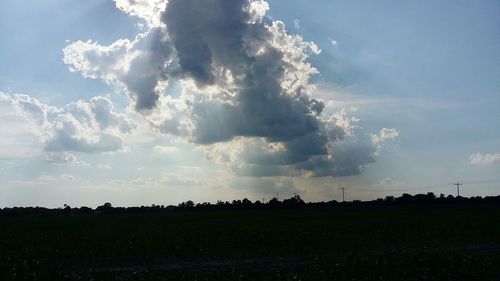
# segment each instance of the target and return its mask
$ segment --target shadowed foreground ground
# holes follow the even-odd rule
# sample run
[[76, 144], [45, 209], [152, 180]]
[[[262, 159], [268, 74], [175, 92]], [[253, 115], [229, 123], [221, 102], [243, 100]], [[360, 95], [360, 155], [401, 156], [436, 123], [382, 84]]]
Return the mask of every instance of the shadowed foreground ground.
[[500, 209], [418, 208], [383, 208], [307, 210], [180, 211], [158, 214], [81, 215], [0, 218], [0, 280], [388, 280], [500, 280]]

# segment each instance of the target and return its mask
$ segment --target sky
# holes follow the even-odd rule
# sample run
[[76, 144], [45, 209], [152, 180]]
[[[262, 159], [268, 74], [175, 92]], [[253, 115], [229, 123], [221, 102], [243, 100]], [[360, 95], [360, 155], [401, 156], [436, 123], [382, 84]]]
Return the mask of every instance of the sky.
[[109, 201], [115, 206], [167, 205], [189, 200], [197, 202], [240, 199], [269, 200], [278, 193], [283, 199], [297, 192], [306, 201], [342, 200], [341, 188], [346, 187], [346, 200], [370, 200], [380, 197], [431, 192], [456, 195], [455, 182], [462, 181], [461, 196], [500, 195], [500, 2], [493, 0], [478, 1], [452, 0], [428, 1], [234, 0], [89, 0], [43, 1], [5, 0], [0, 2], [0, 207], [23, 206], [97, 206]]

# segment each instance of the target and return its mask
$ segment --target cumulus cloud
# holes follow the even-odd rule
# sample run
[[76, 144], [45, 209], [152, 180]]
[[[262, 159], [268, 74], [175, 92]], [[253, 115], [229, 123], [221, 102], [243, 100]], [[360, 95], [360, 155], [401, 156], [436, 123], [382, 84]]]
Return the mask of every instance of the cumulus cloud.
[[80, 71], [84, 77], [92, 79], [100, 79], [113, 86], [127, 93], [135, 103], [135, 108], [139, 111], [151, 110], [157, 105], [160, 95], [167, 87], [167, 67], [171, 60], [172, 50], [167, 37], [162, 27], [155, 27], [142, 34], [137, 35], [136, 40], [120, 39], [108, 46], [104, 46], [92, 41], [78, 41], [70, 44], [63, 50], [64, 56], [63, 60], [69, 67], [70, 71]]
[[49, 162], [60, 164], [81, 165], [87, 165], [78, 159], [69, 151], [92, 153], [122, 151], [126, 149], [121, 134], [132, 132], [136, 124], [125, 115], [114, 112], [112, 102], [106, 97], [95, 97], [88, 101], [81, 101], [73, 102], [61, 108], [49, 106], [30, 96], [21, 94], [5, 96], [13, 107], [20, 113], [37, 125], [36, 133], [43, 145], [43, 150], [47, 152], [46, 157]]
[[376, 148], [377, 149], [377, 153], [379, 153], [383, 147], [384, 142], [390, 140], [396, 140], [399, 136], [399, 131], [393, 128], [382, 128], [379, 133], [380, 134], [371, 134], [371, 140], [373, 144]]
[[1, 92], [0, 93], [0, 159], [34, 157], [32, 156], [40, 154], [40, 149], [38, 139], [38, 137], [31, 132], [36, 125], [26, 121], [24, 117], [19, 114], [12, 106], [10, 96]]
[[10, 101], [10, 96], [8, 94], [1, 92], [0, 93], [0, 102], [6, 102]]
[[165, 8], [167, 0], [115, 0], [116, 7], [121, 10], [133, 16], [136, 16], [144, 20], [151, 26], [158, 26], [160, 23], [159, 18], [161, 13]]
[[488, 166], [486, 165], [500, 164], [500, 153], [488, 153], [484, 154], [480, 153], [474, 153], [470, 155], [469, 159], [471, 164], [473, 165]]
[[[120, 39], [107, 46], [92, 41], [71, 43], [64, 49], [64, 61], [72, 71], [80, 71], [84, 77], [101, 80], [124, 91], [151, 126], [159, 132], [176, 136], [203, 147], [209, 159], [227, 164], [237, 174], [259, 176], [300, 175], [313, 176], [345, 176], [360, 174], [366, 165], [373, 162], [384, 140], [397, 137], [395, 129], [383, 129], [379, 135], [372, 135], [371, 142], [355, 135], [351, 117], [347, 118], [345, 112], [326, 113], [324, 103], [314, 97], [314, 87], [308, 80], [319, 72], [307, 62], [308, 57], [322, 52], [317, 45], [303, 40], [302, 36], [289, 34], [283, 22], [265, 17], [270, 5], [265, 0], [171, 0], [162, 6], [162, 1], [144, 1], [116, 0], [117, 7], [129, 14], [143, 18], [149, 23], [149, 29], [132, 40]], [[182, 89], [177, 93], [166, 93], [169, 81], [178, 81]]]
[[323, 144], [324, 140], [299, 139], [294, 142], [283, 142], [279, 143], [273, 142], [268, 142], [263, 139], [255, 139], [241, 138], [236, 141], [225, 143], [219, 143], [205, 148], [208, 159], [214, 162], [226, 165], [236, 174], [240, 176], [266, 177], [283, 176], [294, 176], [317, 177], [331, 176], [335, 177], [357, 175], [363, 172], [367, 164], [375, 162], [376, 156], [376, 147], [368, 141], [363, 141], [354, 137], [339, 141]]

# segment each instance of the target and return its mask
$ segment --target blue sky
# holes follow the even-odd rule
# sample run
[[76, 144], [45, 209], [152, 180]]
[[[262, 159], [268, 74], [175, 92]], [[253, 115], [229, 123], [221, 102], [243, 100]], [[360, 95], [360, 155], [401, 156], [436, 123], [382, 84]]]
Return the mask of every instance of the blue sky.
[[[224, 10], [210, 9], [197, 18], [192, 15], [201, 12], [169, 3], [165, 16], [161, 17], [164, 1], [91, 0], [46, 1], [40, 2], [7, 0], [0, 3], [0, 109], [0, 133], [0, 206], [36, 205], [54, 207], [65, 204], [95, 206], [109, 201], [116, 205], [176, 204], [184, 200], [205, 201], [270, 198], [277, 192], [286, 195], [297, 192], [310, 201], [340, 199], [340, 186], [347, 186], [349, 199], [371, 199], [382, 196], [432, 191], [436, 193], [454, 194], [453, 181], [464, 181], [463, 196], [498, 195], [500, 175], [500, 4], [496, 1], [330, 1], [283, 0], [250, 2], [238, 0], [254, 21], [243, 27], [209, 28], [226, 24]], [[246, 105], [228, 105], [246, 95], [251, 98], [262, 94], [217, 74], [216, 69], [225, 69], [234, 75], [241, 69], [253, 70], [257, 66], [241, 63], [241, 56], [248, 56], [258, 62], [263, 53], [241, 54], [236, 51], [218, 54], [217, 48], [232, 48], [226, 41], [248, 31], [248, 25], [272, 39], [266, 42], [251, 33], [246, 34], [245, 47], [264, 46], [263, 54], [277, 52], [284, 58], [261, 60], [304, 79], [297, 83], [304, 98], [299, 101], [288, 95], [284, 101], [279, 96], [290, 90], [279, 77], [274, 81], [252, 76], [261, 91], [272, 91], [274, 82], [281, 86], [281, 93], [269, 93], [270, 102], [285, 102], [280, 105], [245, 99], [256, 113], [246, 113]], [[213, 69], [199, 73], [204, 65], [191, 66], [184, 62], [196, 57], [194, 64], [204, 60], [203, 53], [193, 55], [192, 48], [207, 41]], [[291, 103], [296, 108], [310, 108], [316, 99], [325, 107], [322, 111], [277, 113]], [[284, 23], [287, 32], [270, 28], [276, 20]], [[285, 58], [292, 54], [300, 54], [298, 59], [290, 62]], [[192, 42], [181, 36], [192, 31]], [[191, 14], [177, 19], [174, 12]], [[141, 107], [139, 100], [155, 104]], [[152, 78], [157, 88], [147, 87]], [[192, 109], [187, 101], [196, 102]]]

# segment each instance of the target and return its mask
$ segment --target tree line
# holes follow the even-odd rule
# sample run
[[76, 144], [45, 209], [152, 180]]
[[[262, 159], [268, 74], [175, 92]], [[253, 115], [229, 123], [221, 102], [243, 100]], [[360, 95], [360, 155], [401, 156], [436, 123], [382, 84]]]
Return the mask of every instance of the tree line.
[[312, 209], [359, 208], [382, 207], [394, 207], [411, 206], [418, 207], [422, 206], [449, 207], [475, 207], [496, 208], [500, 207], [500, 196], [474, 197], [456, 197], [451, 195], [445, 196], [443, 193], [438, 196], [431, 192], [428, 193], [412, 195], [405, 193], [399, 197], [389, 196], [369, 201], [363, 201], [357, 200], [346, 202], [339, 202], [335, 200], [324, 202], [304, 202], [299, 195], [281, 201], [276, 198], [273, 198], [267, 202], [262, 202], [258, 200], [253, 202], [246, 198], [242, 200], [224, 201], [196, 203], [190, 200], [181, 203], [177, 205], [157, 205], [134, 207], [115, 207], [109, 202], [99, 206], [94, 209], [85, 206], [73, 208], [66, 204], [61, 208], [29, 207], [20, 207], [4, 208], [0, 209], [0, 216], [5, 217], [37, 215], [97, 215], [101, 214], [140, 213], [153, 213], [183, 211], [212, 210], [248, 210], [271, 209]]

